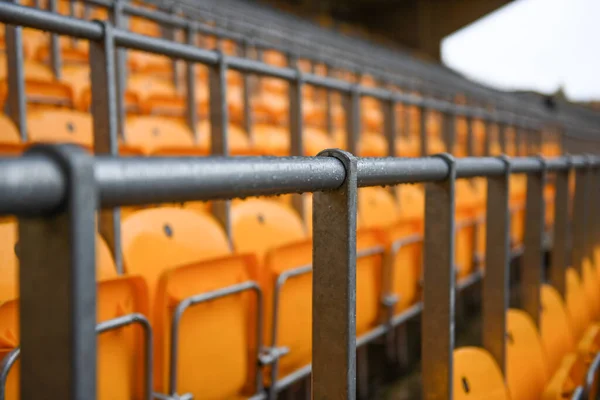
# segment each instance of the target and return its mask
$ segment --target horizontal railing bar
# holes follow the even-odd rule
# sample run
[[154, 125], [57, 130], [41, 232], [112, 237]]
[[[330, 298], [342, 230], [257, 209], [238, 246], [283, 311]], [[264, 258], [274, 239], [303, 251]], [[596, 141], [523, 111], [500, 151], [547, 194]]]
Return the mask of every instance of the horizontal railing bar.
[[219, 59], [219, 55], [214, 51], [190, 46], [185, 44], [143, 35], [120, 29], [114, 29], [113, 33], [115, 45], [129, 49], [133, 49], [186, 60], [212, 65], [216, 64]]
[[341, 92], [349, 92], [353, 89], [354, 84], [341, 80], [334, 79], [318, 75], [302, 73], [302, 78], [305, 83], [318, 87], [328, 89], [335, 90]]
[[[345, 178], [345, 169], [338, 160], [327, 157], [162, 157], [148, 158], [97, 156], [95, 160], [95, 174], [101, 205], [106, 207], [200, 200], [229, 199], [256, 196], [331, 190], [340, 186]], [[65, 196], [67, 184], [58, 166], [51, 160], [40, 154], [30, 154], [17, 158], [0, 158], [0, 214], [48, 213], [62, 206]], [[447, 179], [448, 167], [444, 161], [436, 157], [419, 158], [358, 158], [358, 186], [363, 187], [439, 181]], [[501, 159], [490, 157], [456, 159], [457, 178], [469, 178], [479, 176], [496, 176], [502, 174], [504, 166]], [[571, 156], [548, 160], [544, 163], [552, 171], [600, 165], [600, 157]], [[510, 158], [511, 173], [533, 173], [541, 170], [544, 166], [540, 159], [535, 157]]]
[[440, 181], [445, 179], [448, 174], [448, 168], [446, 163], [442, 159], [433, 157], [423, 158], [389, 158], [359, 158], [357, 162], [358, 178], [357, 183], [359, 187], [390, 185], [404, 183], [416, 183], [430, 181]]
[[[129, 3], [124, 3], [122, 10], [126, 15], [144, 18], [161, 25], [173, 28], [185, 29], [190, 26], [200, 33], [212, 35], [216, 35], [224, 39], [237, 40], [237, 41], [244, 40], [244, 35], [229, 31], [216, 27], [209, 26], [175, 15], [171, 15], [163, 11], [159, 11], [148, 9]], [[108, 0], [84, 0], [84, 3], [94, 6], [101, 7], [108, 9], [112, 9], [115, 3]]]
[[106, 206], [145, 204], [156, 202], [223, 199], [317, 191], [335, 189], [341, 185], [345, 177], [345, 169], [339, 160], [327, 157], [247, 157], [159, 158], [149, 160], [145, 158], [127, 158], [99, 157], [96, 166], [96, 177], [99, 187], [101, 205]]
[[103, 30], [102, 26], [96, 23], [69, 17], [54, 13], [37, 9], [32, 7], [27, 7], [13, 4], [6, 2], [0, 2], [0, 21], [6, 24], [20, 25], [46, 31], [53, 33], [65, 35], [91, 40], [100, 40], [103, 36]]
[[0, 158], [0, 214], [23, 213], [42, 213], [50, 212], [60, 207], [64, 199], [67, 188], [67, 184], [59, 166], [42, 155], [29, 155], [25, 157], [13, 158]]
[[530, 157], [520, 157], [518, 158], [511, 158], [510, 161], [511, 171], [514, 173], [533, 173], [541, 170], [543, 166], [542, 158]]
[[456, 159], [456, 168], [457, 178], [467, 178], [484, 176], [489, 177], [502, 175], [505, 170], [505, 165], [503, 161], [495, 157], [467, 157], [467, 158]]

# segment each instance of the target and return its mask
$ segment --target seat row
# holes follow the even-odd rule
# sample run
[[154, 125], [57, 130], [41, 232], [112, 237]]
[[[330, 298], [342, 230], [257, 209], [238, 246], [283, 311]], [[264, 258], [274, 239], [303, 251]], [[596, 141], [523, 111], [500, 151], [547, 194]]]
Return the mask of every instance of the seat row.
[[[506, 372], [504, 375], [488, 351], [474, 347], [459, 348], [454, 351], [454, 366], [453, 387], [454, 397], [458, 399], [470, 399], [474, 398], [524, 400], [533, 399], [554, 400], [575, 398], [577, 391], [589, 383], [588, 375], [600, 350], [599, 298], [600, 270], [599, 266], [600, 247], [596, 246], [593, 256], [584, 261], [580, 275], [574, 267], [565, 269], [566, 293], [564, 298], [550, 284], [544, 284], [539, 288], [541, 297], [540, 322], [537, 327], [531, 315], [521, 310], [512, 308], [508, 310], [506, 318]], [[597, 391], [597, 382], [595, 382], [587, 398], [595, 398]]]
[[[284, 377], [310, 363], [311, 321], [311, 281], [309, 269], [278, 283], [283, 275], [310, 266], [312, 258], [311, 226], [305, 226], [287, 204], [289, 197], [278, 201], [263, 199], [235, 201], [232, 208], [232, 237], [230, 243], [215, 220], [206, 213], [206, 206], [201, 203], [188, 203], [184, 208], [162, 207], [123, 212], [122, 243], [125, 277], [117, 277], [110, 253], [101, 238], [97, 242], [98, 312], [99, 322], [135, 312], [144, 314], [151, 320], [155, 334], [155, 356], [154, 371], [156, 391], [167, 392], [170, 367], [170, 333], [175, 310], [186, 298], [250, 281], [256, 282], [263, 294], [264, 336], [261, 340], [262, 350], [285, 347], [290, 352], [281, 358], [275, 379]], [[422, 235], [424, 198], [419, 186], [403, 186], [396, 189], [397, 204], [388, 190], [381, 188], [366, 188], [359, 191], [357, 286], [357, 334], [361, 336], [380, 323], [382, 279], [391, 279], [390, 292], [398, 301], [393, 307], [393, 314], [399, 314], [418, 301], [421, 282], [421, 244], [418, 240], [395, 246], [409, 237]], [[249, 376], [255, 372], [257, 304], [250, 293], [242, 293], [190, 307], [181, 320], [177, 360], [177, 385], [179, 393], [191, 392], [198, 398], [224, 398], [249, 392]], [[126, 334], [106, 333], [101, 335], [99, 368], [100, 394], [103, 398], [131, 398], [141, 387], [142, 340], [134, 328], [126, 328]], [[18, 266], [18, 250], [15, 223], [0, 224], [4, 259], [1, 264], [0, 291], [4, 303], [0, 308], [0, 323], [5, 338], [4, 355], [18, 346], [18, 295], [16, 281]], [[457, 232], [457, 260], [458, 280], [474, 271], [472, 238], [475, 227], [466, 225]], [[457, 220], [462, 221], [480, 211], [458, 201]], [[8, 393], [16, 393], [18, 366], [9, 376]], [[477, 193], [474, 188], [467, 198], [468, 181], [458, 181], [467, 183], [456, 189], [466, 199]], [[383, 276], [382, 264], [390, 261], [394, 267], [391, 276]], [[309, 215], [311, 202], [305, 203]], [[265, 377], [265, 385], [273, 378]]]

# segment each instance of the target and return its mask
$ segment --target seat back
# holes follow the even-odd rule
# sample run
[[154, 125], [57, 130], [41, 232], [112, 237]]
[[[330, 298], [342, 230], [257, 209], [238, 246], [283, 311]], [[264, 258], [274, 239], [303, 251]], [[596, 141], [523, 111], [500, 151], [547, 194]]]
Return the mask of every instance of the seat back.
[[[228, 130], [229, 150], [232, 155], [247, 155], [250, 151], [250, 141], [247, 133], [240, 126], [230, 123], [227, 128]], [[197, 128], [198, 141], [197, 146], [205, 150], [208, 155], [210, 153], [211, 139], [211, 126], [209, 120], [205, 119], [198, 123]]]
[[[0, 223], [0, 301], [7, 301], [18, 297], [18, 291], [19, 287], [18, 282], [19, 261], [18, 254], [18, 227], [17, 222], [7, 221]], [[104, 240], [97, 234], [96, 245], [96, 276], [98, 281], [116, 277], [116, 268], [109, 249]]]
[[28, 117], [28, 141], [34, 143], [59, 143], [63, 142], [72, 143], [89, 148], [93, 148], [93, 122], [90, 114], [68, 109], [48, 109], [36, 112], [32, 112]]
[[390, 289], [391, 293], [397, 296], [398, 300], [395, 306], [395, 313], [399, 313], [415, 303], [417, 296], [419, 284], [422, 277], [422, 249], [423, 243], [421, 239], [417, 240], [417, 236], [420, 232], [408, 232], [403, 222], [399, 223], [387, 231], [387, 247], [386, 262], [392, 263]]
[[563, 358], [559, 367], [553, 375], [547, 385], [541, 398], [543, 400], [558, 400], [571, 399], [577, 388], [581, 385], [584, 380], [586, 372], [586, 368], [585, 365], [577, 354], [573, 353], [567, 355]]
[[576, 342], [581, 338], [592, 320], [588, 308], [588, 301], [578, 273], [575, 269], [570, 267], [566, 272], [566, 304], [568, 312], [571, 318], [571, 325], [574, 338]]
[[[144, 340], [140, 331], [132, 326], [128, 326], [100, 334], [98, 338], [98, 350], [97, 373], [98, 384], [97, 388], [98, 400], [126, 400], [134, 398], [141, 398], [144, 385], [144, 350], [143, 346]], [[130, 276], [111, 279], [98, 283], [97, 310], [97, 321], [101, 322], [133, 313], [148, 314], [148, 302], [146, 286], [140, 277]], [[0, 307], [0, 356], [4, 357], [20, 344], [19, 336], [19, 302], [17, 298], [3, 303]], [[20, 364], [18, 360], [9, 371], [6, 387], [6, 400], [19, 400]]]
[[283, 126], [266, 123], [256, 123], [253, 128], [253, 146], [256, 153], [263, 155], [276, 155], [278, 156], [289, 155], [290, 143], [290, 136], [288, 130]]
[[542, 394], [549, 378], [545, 354], [540, 336], [530, 316], [524, 311], [510, 308], [507, 312], [506, 380], [513, 400], [527, 400], [539, 398]]
[[510, 180], [509, 206], [512, 210], [517, 210], [511, 213], [510, 226], [510, 236], [513, 243], [518, 244], [523, 243], [525, 228], [525, 199], [526, 195], [527, 179], [526, 175], [520, 174], [511, 175]]
[[[53, 81], [53, 76], [52, 71], [46, 66], [40, 63], [28, 60], [24, 60], [24, 71], [25, 79], [28, 80], [32, 79], [36, 80], [47, 81]], [[5, 54], [0, 53], [0, 81], [3, 81], [7, 79], [7, 63]]]
[[557, 290], [550, 285], [544, 284], [541, 288], [541, 296], [542, 308], [540, 324], [540, 332], [545, 352], [548, 365], [548, 370], [552, 374], [558, 369], [564, 356], [574, 350], [574, 342], [570, 324], [571, 322], [565, 304]]
[[[282, 278], [282, 274], [287, 274], [292, 271], [312, 264], [312, 240], [304, 240], [272, 249], [266, 254], [264, 267], [259, 270], [259, 281], [264, 291], [266, 316], [265, 320], [266, 346], [285, 346], [291, 351], [280, 360], [279, 378], [285, 376], [310, 363], [312, 344], [312, 273], [308, 272], [295, 276], [288, 277], [280, 287], [277, 311], [273, 309], [277, 280]], [[357, 309], [356, 322], [356, 331], [359, 336], [366, 332], [376, 324], [379, 308], [379, 300], [382, 253], [371, 254], [361, 253], [381, 246], [381, 238], [375, 231], [369, 230], [357, 231], [356, 304]], [[272, 333], [275, 311], [277, 315], [277, 343], [272, 343]]]
[[0, 154], [9, 154], [20, 153], [22, 150], [22, 146], [20, 137], [19, 132], [13, 122], [6, 116], [0, 114]]
[[237, 253], [253, 253], [257, 255], [259, 261], [262, 262], [266, 253], [271, 249], [302, 240], [307, 238], [305, 229], [299, 217], [290, 207], [275, 201], [267, 199], [251, 199], [249, 200], [235, 203], [232, 207], [231, 213], [233, 246]]
[[473, 258], [475, 250], [475, 229], [472, 222], [476, 215], [477, 202], [476, 201], [476, 193], [470, 181], [464, 180], [456, 180], [456, 227], [455, 260], [459, 277], [464, 277], [468, 275], [472, 272], [474, 265]]
[[[177, 393], [192, 393], [195, 398], [213, 399], [236, 398], [241, 395], [255, 367], [256, 329], [255, 298], [249, 293], [238, 293], [188, 307], [182, 315], [179, 326], [177, 364]], [[190, 297], [248, 281], [250, 276], [256, 268], [255, 258], [247, 255], [235, 255], [173, 268], [166, 271], [161, 275], [158, 285], [156, 299], [156, 339], [155, 343], [156, 369], [156, 381], [159, 391], [166, 393], [169, 389], [171, 330], [174, 311], [179, 303]]]
[[485, 350], [473, 347], [465, 347], [454, 350], [453, 355], [453, 398], [457, 400], [507, 400], [512, 399], [504, 382], [504, 378], [499, 368], [489, 353]]
[[311, 127], [306, 127], [303, 129], [304, 149], [304, 155], [311, 156], [316, 156], [320, 152], [326, 149], [332, 148], [334, 147], [334, 143], [331, 137], [327, 134], [325, 130], [313, 126]]
[[600, 284], [597, 273], [590, 258], [586, 257], [582, 262], [582, 269], [581, 267], [582, 274], [581, 281], [587, 300], [588, 310], [590, 314], [590, 318], [597, 321], [600, 316], [600, 289]]
[[140, 148], [146, 154], [160, 153], [163, 150], [175, 151], [173, 149], [194, 149], [194, 143], [192, 134], [184, 123], [179, 121], [157, 116], [140, 116], [127, 118], [125, 129], [126, 142], [128, 145]]
[[387, 228], [394, 225], [398, 222], [400, 213], [397, 206], [396, 201], [387, 189], [379, 187], [368, 187], [359, 189], [358, 198], [358, 212], [363, 228]]
[[161, 207], [138, 211], [131, 214], [122, 222], [122, 248], [125, 272], [143, 276], [148, 284], [151, 302], [153, 300], [158, 279], [163, 272], [174, 267], [225, 255], [230, 252], [228, 241], [223, 231], [217, 222], [209, 214], [179, 208]]

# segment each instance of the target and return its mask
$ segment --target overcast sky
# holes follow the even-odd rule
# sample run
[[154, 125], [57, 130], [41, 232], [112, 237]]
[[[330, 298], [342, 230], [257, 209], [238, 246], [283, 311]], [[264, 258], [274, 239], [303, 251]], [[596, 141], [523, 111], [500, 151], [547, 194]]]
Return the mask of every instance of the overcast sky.
[[600, 100], [600, 0], [517, 0], [445, 38], [442, 43], [442, 59], [445, 64], [471, 78], [489, 85], [508, 90], [519, 89], [534, 90], [544, 93], [552, 93], [562, 86], [570, 100]]

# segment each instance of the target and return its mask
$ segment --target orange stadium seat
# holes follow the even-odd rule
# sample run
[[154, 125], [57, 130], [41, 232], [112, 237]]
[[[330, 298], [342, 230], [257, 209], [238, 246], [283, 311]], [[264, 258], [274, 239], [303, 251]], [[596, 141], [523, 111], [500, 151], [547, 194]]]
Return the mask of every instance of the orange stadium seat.
[[[281, 288], [277, 312], [277, 347], [287, 347], [290, 352], [281, 358], [278, 378], [281, 378], [310, 363], [311, 357], [312, 305], [312, 273], [307, 273], [287, 279]], [[366, 332], [376, 324], [379, 308], [379, 282], [381, 271], [381, 253], [360, 257], [361, 251], [372, 250], [380, 245], [380, 236], [373, 230], [360, 230], [357, 234], [357, 313], [356, 328], [358, 336]], [[274, 320], [274, 303], [275, 283], [282, 273], [312, 264], [312, 244], [309, 239], [273, 248], [266, 254], [265, 264], [261, 271], [261, 285], [264, 289], [266, 309], [266, 346], [272, 346], [272, 332]]]
[[551, 373], [555, 373], [558, 369], [564, 356], [574, 350], [575, 345], [571, 327], [571, 318], [567, 311], [566, 306], [559, 293], [554, 288], [549, 285], [543, 284], [541, 290], [541, 299], [542, 305], [540, 329], [540, 333], [546, 354], [546, 358], [548, 365], [548, 369]]
[[[89, 44], [85, 41], [77, 41], [73, 42], [71, 38], [65, 37], [60, 37], [60, 58], [62, 65], [70, 65], [74, 64], [79, 65], [87, 65], [89, 62]], [[35, 60], [41, 63], [49, 65], [51, 61], [51, 50], [49, 46], [46, 46], [38, 48], [34, 57]]]
[[570, 354], [564, 357], [557, 372], [554, 374], [546, 387], [542, 396], [542, 400], [559, 400], [572, 398], [580, 384], [585, 379], [586, 369], [584, 364], [576, 354]]
[[47, 110], [42, 110], [29, 113], [27, 121], [28, 125], [28, 141], [32, 143], [56, 143], [65, 142], [74, 143], [89, 149], [93, 147], [93, 126], [91, 115], [83, 112], [66, 109], [51, 109]]
[[[239, 293], [189, 307], [182, 316], [178, 337], [177, 372], [177, 393], [191, 393], [196, 398], [242, 398], [246, 389], [254, 383], [250, 378], [256, 371], [256, 324], [254, 296], [247, 293]], [[167, 392], [169, 387], [171, 332], [172, 321], [175, 307], [187, 298], [248, 281], [256, 266], [254, 257], [238, 255], [206, 261], [192, 263], [167, 270], [161, 275], [158, 285], [156, 299], [156, 367], [157, 387], [160, 392]], [[198, 360], [211, 358], [218, 355], [218, 363], [198, 363]]]
[[157, 116], [140, 116], [128, 118], [125, 125], [125, 140], [127, 145], [139, 148], [147, 155], [160, 153], [171, 154], [193, 154], [201, 150], [194, 149], [194, 140], [192, 134], [184, 123], [180, 121]]
[[[84, 104], [84, 92], [89, 91], [90, 89], [90, 70], [88, 66], [76, 65], [63, 65], [61, 72], [61, 80], [70, 86], [73, 93], [73, 98], [74, 106], [79, 109], [84, 110], [88, 107], [91, 100], [86, 104]], [[92, 96], [90, 92], [88, 96]]]
[[[16, 222], [7, 221], [0, 224], [0, 302], [10, 300], [18, 297], [18, 270], [19, 266], [18, 249], [18, 231]], [[109, 248], [101, 237], [97, 235], [96, 244], [96, 254], [97, 278], [99, 281], [117, 276], [116, 275], [116, 269]]]
[[[24, 75], [26, 80], [31, 79], [31, 80], [50, 81], [54, 78], [51, 70], [46, 66], [40, 63], [34, 61], [26, 60], [24, 62]], [[0, 54], [0, 80], [5, 81], [8, 74], [7, 67], [6, 54]]]
[[456, 194], [456, 198], [455, 202], [456, 206], [456, 254], [455, 256], [458, 276], [462, 278], [469, 275], [472, 271], [474, 266], [474, 258], [475, 250], [474, 246], [475, 230], [473, 223], [477, 213], [477, 200], [475, 191], [469, 180], [457, 180], [455, 188]]
[[222, 229], [212, 217], [206, 214], [181, 208], [164, 207], [141, 210], [130, 214], [122, 223], [122, 244], [124, 265], [125, 271], [129, 274], [138, 274], [144, 277], [148, 284], [151, 302], [153, 301], [158, 281], [162, 273], [171, 268], [225, 255], [230, 252], [229, 244]]
[[8, 117], [4, 115], [0, 115], [0, 154], [6, 155], [11, 154], [20, 154], [23, 148], [21, 143], [21, 139], [18, 131], [15, 125]]
[[571, 325], [574, 338], [577, 342], [582, 337], [585, 331], [591, 322], [591, 318], [587, 302], [587, 297], [585, 292], [578, 272], [573, 268], [568, 268], [566, 272], [566, 294], [565, 298], [567, 309], [571, 318]]
[[506, 378], [512, 400], [527, 400], [537, 398], [542, 394], [549, 379], [549, 373], [544, 351], [540, 336], [530, 316], [522, 310], [510, 309], [507, 313], [507, 331]]
[[[359, 134], [358, 151], [358, 155], [362, 157], [382, 157], [386, 156], [388, 152], [388, 148], [385, 137], [380, 132], [368, 131], [364, 131]], [[334, 134], [336, 147], [344, 149], [347, 149], [347, 131], [338, 129]]]
[[[236, 124], [230, 123], [228, 127], [229, 150], [232, 155], [248, 155], [251, 151], [251, 144], [247, 134], [243, 128]], [[210, 120], [204, 120], [199, 122], [196, 128], [197, 130], [198, 139], [197, 146], [206, 151], [206, 155], [210, 153], [211, 138], [210, 133]]]
[[142, 74], [131, 74], [127, 80], [127, 90], [133, 92], [142, 101], [146, 101], [149, 97], [158, 95], [165, 96], [170, 96], [172, 97], [178, 95], [171, 81], [156, 78], [150, 75]]
[[306, 228], [292, 209], [281, 203], [272, 200], [255, 198], [245, 201], [235, 202], [232, 206], [231, 214], [232, 232], [232, 240], [234, 248], [237, 253], [252, 253], [257, 255], [258, 259], [262, 262], [264, 256], [268, 250], [291, 243], [307, 239]]
[[[97, 390], [98, 398], [104, 400], [142, 398], [144, 368], [138, 367], [144, 363], [143, 342], [139, 332], [133, 327], [123, 327], [114, 332], [107, 332], [99, 335], [98, 344], [98, 386]], [[146, 286], [141, 278], [132, 276], [108, 279], [98, 283], [97, 310], [97, 322], [102, 322], [132, 313], [148, 314], [148, 302]], [[11, 300], [1, 303], [0, 308], [0, 326], [2, 333], [0, 337], [1, 348], [0, 356], [4, 357], [19, 345], [19, 307], [18, 300]], [[5, 390], [7, 400], [19, 400], [20, 361], [17, 361], [8, 374]]]
[[502, 373], [490, 354], [485, 350], [473, 347], [465, 347], [454, 350], [453, 355], [453, 397], [458, 400], [486, 399], [487, 400], [507, 400], [512, 399], [504, 382], [504, 378]]

